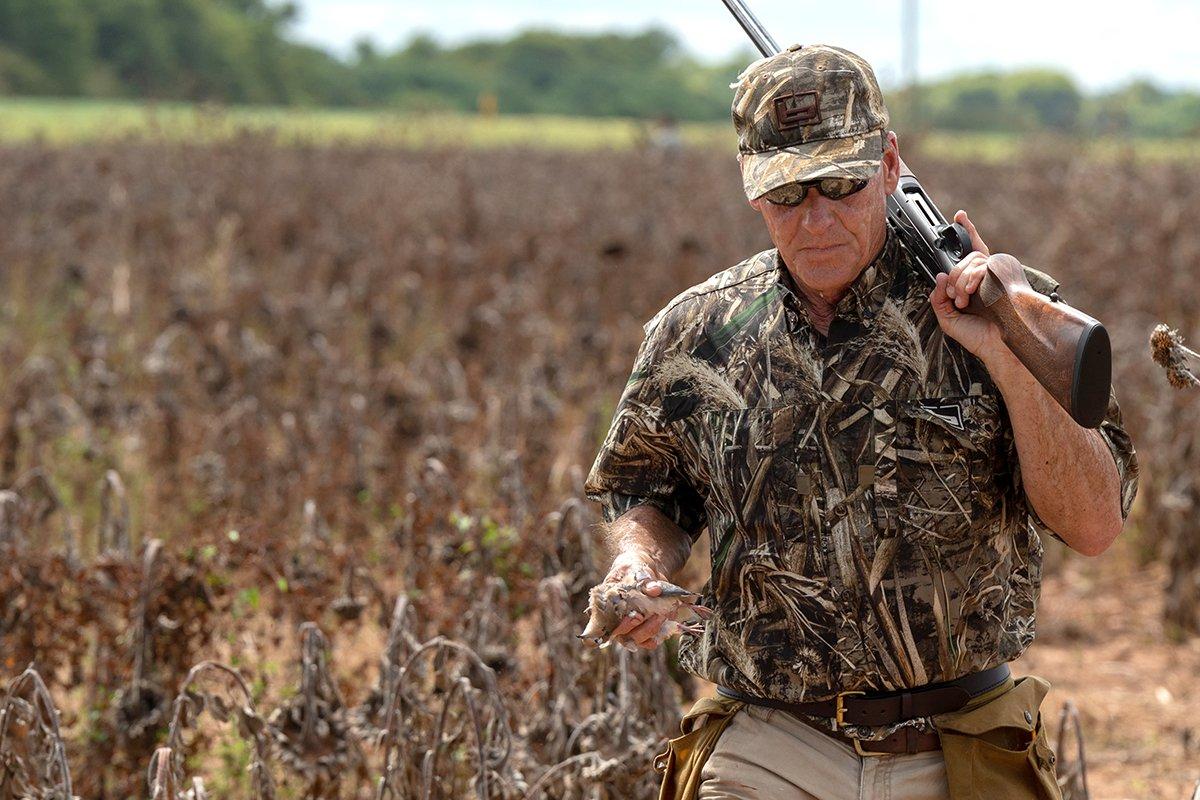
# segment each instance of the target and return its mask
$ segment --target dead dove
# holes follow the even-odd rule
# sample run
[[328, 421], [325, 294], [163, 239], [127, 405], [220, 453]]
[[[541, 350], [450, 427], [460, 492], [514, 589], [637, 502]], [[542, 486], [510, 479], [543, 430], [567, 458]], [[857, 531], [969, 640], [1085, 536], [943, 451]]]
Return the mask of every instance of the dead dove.
[[589, 599], [589, 621], [586, 627], [578, 636], [587, 646], [604, 648], [611, 644], [610, 637], [625, 617], [637, 614], [646, 617], [657, 614], [666, 618], [654, 642], [655, 646], [676, 633], [701, 634], [704, 626], [693, 623], [697, 619], [708, 619], [712, 614], [711, 610], [696, 603], [699, 594], [662, 580], [654, 581], [663, 588], [660, 596], [647, 595], [644, 589], [650, 578], [644, 578], [636, 582], [599, 584], [591, 589]]

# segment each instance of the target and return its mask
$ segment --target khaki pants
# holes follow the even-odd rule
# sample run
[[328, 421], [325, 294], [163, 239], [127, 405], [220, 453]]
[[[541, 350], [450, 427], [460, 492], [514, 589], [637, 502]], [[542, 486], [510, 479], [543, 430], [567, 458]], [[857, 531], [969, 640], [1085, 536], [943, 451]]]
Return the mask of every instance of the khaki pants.
[[948, 800], [950, 796], [943, 754], [940, 750], [918, 753], [859, 757], [853, 748], [805, 724], [788, 712], [757, 706], [746, 706], [733, 717], [702, 770], [699, 800], [939, 800]]

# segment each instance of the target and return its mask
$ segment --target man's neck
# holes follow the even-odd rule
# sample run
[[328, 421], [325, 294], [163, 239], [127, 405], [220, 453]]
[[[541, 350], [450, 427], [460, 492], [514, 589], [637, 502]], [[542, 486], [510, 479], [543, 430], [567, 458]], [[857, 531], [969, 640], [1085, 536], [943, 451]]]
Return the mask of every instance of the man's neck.
[[819, 291], [806, 285], [788, 268], [809, 321], [823, 336], [827, 336], [831, 322], [836, 315], [836, 307], [852, 286], [869, 266], [879, 259], [885, 249], [887, 240], [885, 234], [871, 259], [858, 270], [851, 281], [833, 290]]
[[809, 321], [821, 334], [827, 336], [830, 325], [834, 317], [837, 304], [848, 290], [849, 286], [842, 287], [836, 294], [822, 294], [801, 285], [797, 282], [800, 292], [800, 298]]

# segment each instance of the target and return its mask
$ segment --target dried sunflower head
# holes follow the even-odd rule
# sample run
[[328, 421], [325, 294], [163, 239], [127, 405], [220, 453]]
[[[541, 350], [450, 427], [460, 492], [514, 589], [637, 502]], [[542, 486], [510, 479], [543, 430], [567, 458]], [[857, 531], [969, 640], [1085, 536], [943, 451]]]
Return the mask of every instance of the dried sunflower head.
[[1183, 345], [1183, 340], [1178, 331], [1160, 323], [1153, 329], [1150, 339], [1151, 351], [1154, 361], [1166, 370], [1168, 380], [1173, 387], [1181, 389], [1200, 385], [1200, 381], [1187, 366], [1188, 358], [1200, 358], [1196, 353]]

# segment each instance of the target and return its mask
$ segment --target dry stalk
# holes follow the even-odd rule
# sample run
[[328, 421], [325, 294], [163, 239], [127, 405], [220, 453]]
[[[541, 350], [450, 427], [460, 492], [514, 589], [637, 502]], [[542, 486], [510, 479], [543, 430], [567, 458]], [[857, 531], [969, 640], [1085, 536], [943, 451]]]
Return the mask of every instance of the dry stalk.
[[[1060, 714], [1058, 735], [1055, 749], [1058, 755], [1058, 780], [1063, 796], [1063, 800], [1089, 800], [1090, 796], [1087, 783], [1086, 762], [1082, 729], [1077, 709], [1069, 699], [1064, 703]], [[1067, 755], [1068, 739], [1069, 734], [1075, 741], [1075, 752], [1073, 757]]]
[[[561, 760], [570, 752], [571, 726], [576, 704], [575, 696], [581, 676], [581, 658], [568, 655], [579, 649], [565, 575], [557, 574], [544, 579], [539, 583], [538, 592], [542, 641], [548, 673], [542, 693], [545, 702], [539, 719], [533, 721], [530, 738], [545, 743], [545, 753], [552, 760]], [[586, 657], [592, 657], [589, 650]]]
[[[253, 796], [256, 800], [275, 800], [274, 782], [269, 769], [269, 742], [266, 735], [267, 725], [254, 708], [252, 694], [243, 677], [233, 668], [216, 662], [204, 661], [194, 666], [186, 676], [173, 705], [174, 709], [166, 746], [158, 749], [150, 767], [152, 774], [161, 776], [166, 770], [174, 786], [181, 786], [185, 783], [184, 772], [186, 745], [183, 734], [195, 725], [200, 714], [206, 711], [219, 722], [232, 722], [235, 731], [239, 737], [252, 743], [254, 754], [250, 767]], [[233, 702], [218, 694], [197, 689], [200, 679], [211, 673], [231, 680], [241, 696]], [[193, 793], [203, 793], [203, 784], [198, 777], [193, 780]], [[176, 796], [167, 794], [173, 800]]]
[[557, 778], [561, 774], [573, 769], [586, 767], [590, 763], [594, 765], [600, 763], [601, 759], [600, 754], [594, 751], [590, 751], [569, 757], [552, 766], [544, 772], [524, 794], [521, 800], [531, 800], [539, 796], [538, 791], [549, 785], [551, 780]]
[[[443, 748], [460, 737], [468, 724], [475, 736], [477, 757], [475, 786], [477, 792], [490, 792], [494, 780], [506, 780], [505, 772], [513, 746], [507, 715], [494, 671], [467, 645], [438, 636], [423, 644], [410, 654], [399, 670], [393, 694], [389, 699], [384, 736], [384, 773], [379, 785], [378, 798], [430, 797], [435, 788], [432, 771]], [[445, 732], [451, 724], [450, 710], [455, 696], [461, 697], [467, 718], [452, 721], [457, 725], [448, 737]], [[421, 701], [437, 692], [439, 683], [446, 695], [437, 716]], [[477, 697], [485, 699], [490, 712], [485, 718], [476, 705]], [[436, 671], [423, 672], [420, 668], [425, 661], [437, 666]]]
[[1166, 371], [1169, 384], [1178, 389], [1200, 386], [1200, 380], [1188, 366], [1189, 358], [1200, 364], [1200, 354], [1183, 345], [1183, 339], [1178, 330], [1170, 328], [1164, 324], [1157, 324], [1151, 333], [1150, 343], [1153, 360]]
[[543, 549], [544, 557], [544, 574], [549, 575], [561, 574], [570, 577], [568, 586], [572, 607], [581, 600], [586, 600], [587, 592], [596, 581], [601, 571], [595, 563], [593, 549], [585, 532], [586, 508], [578, 498], [569, 498], [555, 511], [547, 515], [544, 524], [550, 535], [551, 547]]
[[65, 512], [59, 495], [45, 475], [44, 469], [36, 468], [25, 474], [15, 482], [10, 490], [0, 491], [0, 546], [24, 547], [26, 540], [35, 541], [43, 538], [35, 536], [39, 529], [54, 513], [59, 512], [63, 520], [62, 540], [68, 561], [74, 561], [74, 540], [69, 519]]
[[353, 564], [347, 564], [343, 574], [342, 594], [333, 600], [330, 606], [331, 610], [342, 620], [347, 622], [357, 620], [361, 615], [366, 603], [366, 598], [356, 593], [355, 579], [357, 571]]
[[158, 566], [164, 548], [160, 539], [151, 539], [144, 548], [142, 574], [134, 620], [134, 629], [132, 641], [133, 657], [133, 674], [130, 684], [120, 690], [115, 703], [117, 732], [126, 750], [137, 751], [151, 744], [158, 728], [167, 720], [168, 708], [166, 694], [150, 674], [153, 648], [150, 606], [157, 583]]
[[376, 684], [360, 706], [352, 712], [353, 725], [356, 735], [365, 742], [377, 745], [382, 741], [386, 727], [385, 717], [387, 704], [394, 694], [402, 665], [421, 644], [411, 631], [415, 620], [410, 599], [402, 593], [394, 603], [384, 651], [380, 659], [380, 670]]
[[301, 625], [301, 680], [299, 693], [271, 714], [268, 724], [282, 763], [305, 781], [307, 797], [322, 797], [329, 793], [336, 795], [344, 772], [353, 766], [361, 774], [365, 760], [351, 732], [345, 704], [329, 672], [327, 661], [328, 641], [315, 623], [308, 622]]
[[171, 748], [165, 746], [157, 748], [151, 759], [148, 769], [148, 780], [151, 790], [151, 800], [178, 800], [178, 786], [182, 778], [177, 774], [175, 761], [173, 757]]
[[20, 496], [15, 492], [3, 489], [0, 493], [0, 546], [11, 547], [16, 547], [23, 538], [19, 523], [20, 511]]
[[507, 639], [509, 623], [504, 611], [509, 606], [507, 585], [504, 579], [497, 576], [487, 576], [464, 615], [462, 628], [461, 639], [481, 656], [484, 661], [494, 669], [502, 671], [511, 665], [511, 646]]
[[114, 470], [108, 470], [102, 482], [100, 497], [101, 509], [97, 554], [109, 553], [132, 554], [130, 536], [130, 512], [125, 487], [120, 475]]
[[[29, 667], [9, 684], [4, 702], [0, 711], [0, 796], [16, 798], [36, 797], [42, 800], [74, 800], [70, 770], [66, 758], [66, 750], [59, 726], [58, 713], [53, 700], [41, 677], [33, 667]], [[23, 746], [14, 740], [13, 726], [22, 726], [28, 730]]]

